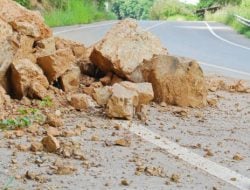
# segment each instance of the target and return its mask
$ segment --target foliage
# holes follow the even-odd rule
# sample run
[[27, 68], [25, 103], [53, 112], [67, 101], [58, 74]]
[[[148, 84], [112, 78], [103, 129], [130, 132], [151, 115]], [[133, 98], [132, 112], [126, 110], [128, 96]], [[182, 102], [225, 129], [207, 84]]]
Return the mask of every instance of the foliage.
[[30, 3], [30, 1], [28, 0], [14, 0], [23, 6], [28, 7], [29, 7]]
[[209, 13], [206, 13], [205, 18], [206, 20], [210, 20], [219, 22], [224, 23], [231, 26], [236, 29], [239, 33], [245, 34], [246, 36], [250, 38], [250, 31], [249, 27], [247, 27], [240, 23], [236, 20], [234, 14], [237, 14], [248, 19], [250, 19], [250, 0], [242, 0], [242, 2], [239, 6], [235, 6], [229, 5], [225, 7], [213, 14]]
[[128, 17], [140, 20], [141, 19], [147, 19], [148, 17], [149, 11], [153, 3], [153, 0], [113, 0], [112, 3], [112, 11], [117, 15], [118, 19], [123, 19]]
[[51, 97], [49, 96], [47, 96], [41, 100], [39, 104], [41, 108], [42, 107], [49, 107], [53, 106], [53, 102]]
[[[182, 17], [182, 19], [189, 20], [195, 20], [196, 18], [193, 12], [195, 8], [194, 6], [185, 4], [175, 0], [156, 0], [153, 5], [150, 12], [150, 18], [152, 19], [156, 19], [156, 20], [173, 18], [177, 16]], [[188, 19], [185, 19], [186, 18]]]
[[99, 20], [106, 20], [116, 18], [111, 14], [106, 12], [100, 8], [99, 10], [97, 7], [92, 3], [94, 2], [89, 2], [89, 0], [75, 0], [73, 1], [68, 1], [68, 3], [66, 7], [61, 9], [61, 8], [56, 9], [52, 11], [48, 12], [44, 14], [45, 20], [46, 23], [50, 26], [55, 26], [70, 25], [75, 24], [88, 23]]
[[23, 128], [31, 126], [34, 122], [42, 124], [43, 123], [44, 123], [46, 118], [45, 117], [40, 111], [40, 110], [32, 108], [28, 108], [28, 109], [18, 109], [19, 115], [18, 117], [5, 119], [0, 121], [0, 129], [5, 130], [13, 130], [19, 128]]
[[221, 5], [223, 6], [228, 5], [237, 5], [241, 4], [242, 0], [200, 0], [199, 4], [198, 5], [199, 8], [207, 8], [212, 6]]

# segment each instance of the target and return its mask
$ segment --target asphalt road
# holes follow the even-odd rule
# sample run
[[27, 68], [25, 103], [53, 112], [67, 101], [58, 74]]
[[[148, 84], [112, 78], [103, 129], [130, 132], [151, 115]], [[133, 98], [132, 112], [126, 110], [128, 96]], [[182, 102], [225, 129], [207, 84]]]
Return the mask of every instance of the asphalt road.
[[[171, 54], [188, 57], [198, 60], [201, 64], [206, 74], [207, 73], [216, 73], [232, 77], [243, 79], [250, 79], [250, 40], [241, 35], [238, 34], [229, 27], [219, 23], [211, 22], [207, 23], [203, 22], [173, 22], [151, 21], [139, 21], [140, 26], [151, 32], [160, 38], [164, 46], [168, 49]], [[88, 46], [100, 40], [105, 34], [117, 21], [111, 21], [109, 22], [96, 23], [92, 24], [66, 27], [53, 28], [56, 35], [83, 43]]]

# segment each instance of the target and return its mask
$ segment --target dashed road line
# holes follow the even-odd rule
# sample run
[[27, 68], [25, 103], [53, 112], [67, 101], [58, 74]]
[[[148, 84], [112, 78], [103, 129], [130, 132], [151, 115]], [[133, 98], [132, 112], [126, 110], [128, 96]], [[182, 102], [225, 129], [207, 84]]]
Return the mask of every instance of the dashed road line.
[[230, 169], [220, 165], [197, 154], [192, 152], [192, 151], [179, 145], [178, 144], [171, 141], [166, 138], [159, 135], [151, 131], [144, 126], [140, 124], [136, 125], [137, 124], [121, 121], [117, 121], [122, 127], [139, 136], [145, 140], [165, 150], [172, 155], [176, 156], [180, 159], [210, 174], [211, 175], [216, 177], [242, 190], [249, 190], [250, 188], [250, 179]]
[[211, 26], [207, 23], [209, 22], [204, 21], [206, 22], [204, 22], [208, 29], [211, 34], [218, 39], [227, 43], [234, 46], [247, 50], [250, 50], [250, 47], [248, 47], [235, 43], [228, 40], [222, 37], [215, 33]]
[[167, 21], [163, 21], [159, 23], [158, 23], [144, 29], [146, 31], [148, 31], [155, 28], [160, 26], [161, 25], [165, 24], [166, 22]]

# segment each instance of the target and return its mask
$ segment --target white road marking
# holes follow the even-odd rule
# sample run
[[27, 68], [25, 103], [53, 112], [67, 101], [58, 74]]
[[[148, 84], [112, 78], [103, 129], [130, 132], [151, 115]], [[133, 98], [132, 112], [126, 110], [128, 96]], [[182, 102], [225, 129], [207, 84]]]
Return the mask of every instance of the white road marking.
[[220, 36], [213, 31], [213, 30], [208, 23], [209, 22], [204, 21], [206, 22], [204, 22], [208, 29], [212, 35], [220, 40], [225, 42], [231, 45], [242, 48], [243, 49], [250, 50], [250, 47], [248, 47], [235, 43], [225, 39]]
[[[175, 26], [175, 28], [179, 28], [190, 29], [205, 30], [207, 30], [207, 26]], [[218, 30], [233, 30], [231, 28], [227, 27], [213, 27], [213, 29]]]
[[[245, 190], [249, 190], [250, 188], [250, 179], [238, 173], [207, 159], [199, 155], [194, 153], [188, 149], [181, 146], [176, 143], [173, 142], [164, 137], [162, 137], [155, 133], [151, 131], [142, 125], [141, 124], [137, 125], [122, 121], [116, 121], [131, 132], [139, 136], [149, 142], [156, 145], [157, 146], [164, 149], [169, 153], [198, 168], [234, 186], [240, 189]], [[158, 137], [157, 139], [154, 137]]]
[[157, 27], [165, 23], [165, 21], [162, 21], [162, 22], [155, 24], [149, 27], [144, 29], [146, 31], [148, 31]]
[[218, 69], [225, 70], [223, 71], [228, 71], [239, 74], [244, 75], [250, 77], [250, 73], [249, 73], [242, 71], [229, 68], [225, 67], [212, 64], [204, 63], [205, 62], [200, 62], [198, 63], [205, 66], [212, 67]]
[[71, 32], [81, 30], [83, 29], [96, 28], [100, 27], [105, 26], [111, 25], [117, 23], [117, 21], [114, 21], [114, 22], [99, 24], [92, 25], [79, 27], [77, 28], [70, 29], [56, 32], [54, 32], [54, 35], [58, 35], [59, 34]]

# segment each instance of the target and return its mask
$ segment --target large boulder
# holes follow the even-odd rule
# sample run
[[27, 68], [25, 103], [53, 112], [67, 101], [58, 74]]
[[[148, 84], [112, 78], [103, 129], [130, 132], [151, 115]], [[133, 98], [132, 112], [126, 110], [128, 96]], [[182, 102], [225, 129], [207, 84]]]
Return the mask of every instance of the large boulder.
[[68, 70], [70, 69], [73, 63], [75, 63], [75, 58], [71, 50], [72, 49], [60, 49], [55, 52], [55, 54], [49, 55], [43, 57], [39, 57], [37, 60], [38, 65], [42, 68], [50, 83], [51, 83], [56, 80], [61, 76]]
[[155, 100], [158, 102], [165, 102], [169, 104], [181, 106], [186, 107], [186, 106], [195, 107], [202, 107], [206, 105], [207, 91], [204, 78], [202, 69], [196, 61], [185, 58], [178, 57], [166, 55], [156, 55], [149, 61], [144, 61], [145, 64], [139, 69], [144, 80], [152, 83], [155, 95]]
[[36, 40], [41, 39], [49, 37], [52, 35], [52, 31], [44, 24], [44, 21], [42, 17], [39, 12], [32, 11], [28, 10], [20, 5], [14, 1], [10, 0], [1, 0], [0, 3], [0, 8], [1, 6], [0, 13], [0, 18], [11, 25], [15, 31], [24, 35], [30, 36], [35, 38]]
[[120, 22], [112, 28], [100, 42], [95, 45], [93, 50], [90, 56], [91, 61], [99, 67], [102, 71], [107, 72], [113, 71], [119, 76], [130, 80], [135, 82], [139, 82], [135, 73], [136, 68], [143, 64], [143, 60], [150, 60], [154, 54], [167, 54], [167, 50], [163, 47], [159, 39], [154, 36], [150, 33], [146, 31], [139, 27], [136, 21], [131, 19], [128, 19]]
[[47, 78], [44, 75], [42, 70], [39, 66], [32, 62], [28, 59], [19, 59], [11, 64], [10, 71], [10, 80], [11, 92], [14, 98], [20, 99], [24, 96], [28, 95], [28, 93], [31, 87], [33, 91], [34, 89], [34, 85], [32, 85], [32, 83], [36, 83], [36, 89], [38, 85], [42, 86], [40, 88], [47, 89], [49, 85]]
[[137, 105], [138, 107], [139, 97], [137, 91], [131, 90], [117, 83], [112, 86], [112, 95], [109, 99], [107, 105], [106, 113], [108, 117], [113, 118], [120, 118], [127, 119], [129, 120], [133, 118], [134, 113], [134, 109]]

